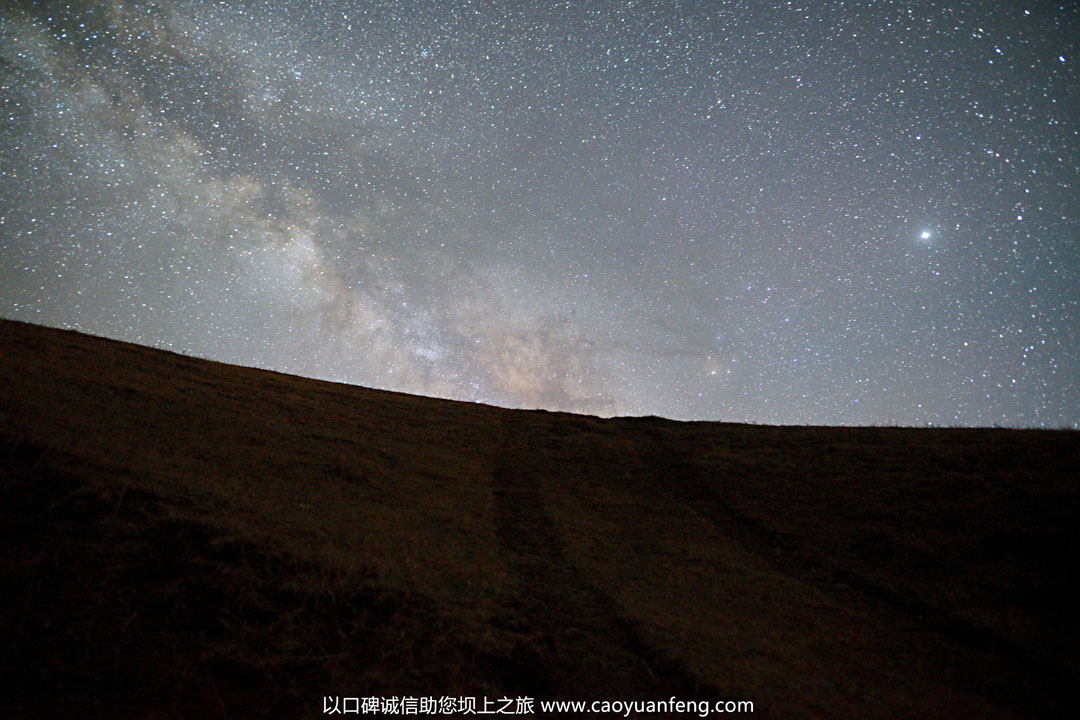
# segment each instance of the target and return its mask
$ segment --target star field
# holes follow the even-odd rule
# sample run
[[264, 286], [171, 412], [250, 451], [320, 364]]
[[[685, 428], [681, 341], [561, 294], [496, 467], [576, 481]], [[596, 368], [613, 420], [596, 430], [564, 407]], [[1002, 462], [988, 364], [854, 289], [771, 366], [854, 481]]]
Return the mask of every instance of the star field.
[[121, 2], [15, 2], [0, 9], [0, 315], [123, 339], [234, 363], [383, 388], [517, 407], [786, 424], [936, 424], [1080, 427], [1080, 81], [1076, 68], [1080, 8], [1069, 3], [813, 2]]

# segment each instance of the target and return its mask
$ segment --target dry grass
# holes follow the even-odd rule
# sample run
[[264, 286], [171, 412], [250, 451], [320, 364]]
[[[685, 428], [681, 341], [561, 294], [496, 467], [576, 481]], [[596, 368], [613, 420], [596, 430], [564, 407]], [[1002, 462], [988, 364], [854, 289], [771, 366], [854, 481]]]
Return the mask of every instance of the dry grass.
[[218, 364], [71, 333], [0, 320], [0, 499], [5, 541], [0, 591], [7, 598], [0, 671], [14, 680], [3, 715], [105, 717], [296, 717], [321, 715], [321, 695], [530, 695], [538, 698], [717, 697], [752, 700], [763, 717], [1063, 717], [1080, 676], [1070, 552], [1077, 544], [1077, 488], [1070, 472], [1080, 462], [1080, 436], [1074, 432], [876, 428], [776, 428], [510, 411], [363, 389]]

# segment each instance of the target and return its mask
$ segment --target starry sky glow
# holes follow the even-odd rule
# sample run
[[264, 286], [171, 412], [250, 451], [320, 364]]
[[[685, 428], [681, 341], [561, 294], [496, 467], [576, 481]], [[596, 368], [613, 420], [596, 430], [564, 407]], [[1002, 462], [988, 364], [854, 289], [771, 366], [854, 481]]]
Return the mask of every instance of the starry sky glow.
[[1080, 7], [1073, 3], [656, 1], [222, 2], [13, 2], [0, 8], [0, 315], [99, 334], [223, 361], [382, 388], [517, 407], [785, 424], [936, 424], [1080, 427], [1080, 84], [1076, 68]]

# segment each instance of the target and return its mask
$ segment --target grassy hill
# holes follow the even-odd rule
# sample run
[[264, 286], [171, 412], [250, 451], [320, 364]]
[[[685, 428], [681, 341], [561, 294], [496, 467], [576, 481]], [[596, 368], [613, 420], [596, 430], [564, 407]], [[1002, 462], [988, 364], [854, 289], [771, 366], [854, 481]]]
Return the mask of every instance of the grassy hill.
[[210, 362], [71, 332], [0, 320], [0, 595], [7, 600], [0, 622], [0, 670], [11, 688], [0, 700], [0, 715], [15, 717], [323, 717], [323, 696], [459, 696], [596, 700], [657, 698], [753, 700], [756, 718], [1064, 717], [1080, 684], [1075, 572], [1080, 432], [959, 429], [772, 427], [508, 410], [365, 389]]

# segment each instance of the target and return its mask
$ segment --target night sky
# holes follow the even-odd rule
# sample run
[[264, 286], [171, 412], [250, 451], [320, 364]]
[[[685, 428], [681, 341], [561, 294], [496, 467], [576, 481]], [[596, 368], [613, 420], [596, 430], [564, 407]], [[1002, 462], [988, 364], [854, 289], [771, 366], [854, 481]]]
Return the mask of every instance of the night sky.
[[1080, 5], [1072, 2], [493, 2], [282, 2], [4, 2], [0, 23], [0, 316], [78, 330], [239, 364], [431, 396], [590, 413], [793, 424], [1080, 426]]

